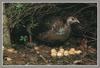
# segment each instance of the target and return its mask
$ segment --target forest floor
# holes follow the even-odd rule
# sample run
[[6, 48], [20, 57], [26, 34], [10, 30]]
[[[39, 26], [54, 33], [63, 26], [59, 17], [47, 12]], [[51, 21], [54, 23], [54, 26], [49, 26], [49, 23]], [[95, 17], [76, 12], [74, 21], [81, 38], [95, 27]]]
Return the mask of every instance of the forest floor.
[[61, 55], [59, 56], [55, 55], [57, 56], [51, 56], [51, 50], [54, 49], [59, 50], [59, 47], [51, 47], [44, 45], [33, 45], [31, 48], [25, 47], [17, 49], [11, 48], [5, 48], [4, 46], [3, 51], [3, 64], [6, 65], [96, 65], [97, 63], [97, 52], [96, 48], [92, 47], [88, 45], [87, 46], [86, 40], [84, 40], [80, 42], [82, 44], [76, 44], [76, 47], [75, 44], [73, 48], [73, 45], [69, 47], [70, 46], [63, 46], [62, 44], [62, 48], [65, 50], [70, 50], [72, 48], [78, 50], [78, 49], [82, 51], [81, 52], [80, 54], [73, 54], [66, 56], [62, 55], [61, 57]]

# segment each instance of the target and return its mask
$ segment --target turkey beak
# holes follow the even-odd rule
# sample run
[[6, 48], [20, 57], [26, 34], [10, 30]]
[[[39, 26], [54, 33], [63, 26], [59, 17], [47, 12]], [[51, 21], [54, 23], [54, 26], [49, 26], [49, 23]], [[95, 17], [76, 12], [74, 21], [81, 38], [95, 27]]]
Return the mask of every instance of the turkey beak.
[[80, 23], [80, 21], [78, 20], [75, 21], [78, 23]]

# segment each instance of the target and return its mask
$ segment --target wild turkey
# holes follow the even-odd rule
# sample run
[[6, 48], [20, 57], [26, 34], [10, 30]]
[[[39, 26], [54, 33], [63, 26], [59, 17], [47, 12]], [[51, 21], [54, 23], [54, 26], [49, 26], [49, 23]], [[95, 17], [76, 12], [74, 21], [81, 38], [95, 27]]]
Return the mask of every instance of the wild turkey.
[[[39, 26], [39, 29], [38, 28], [37, 33], [38, 31], [39, 30], [40, 31], [37, 35], [35, 35], [34, 39], [35, 39], [42, 42], [43, 44], [43, 42], [48, 44], [48, 43], [52, 45], [53, 42], [53, 44], [56, 43], [56, 44], [59, 43], [60, 45], [60, 42], [63, 42], [67, 40], [70, 34], [71, 30], [71, 25], [76, 23], [80, 23], [78, 19], [76, 17], [72, 16], [68, 17], [68, 18], [64, 20], [63, 18], [57, 17], [52, 17], [54, 18], [50, 19], [49, 23], [51, 24], [48, 25], [48, 29], [44, 29], [46, 30], [48, 31], [42, 31], [42, 29], [43, 28], [45, 27], [41, 26], [43, 27], [41, 28]], [[31, 33], [29, 36], [29, 40], [31, 44], [33, 39]]]
[[79, 23], [79, 20], [75, 17], [72, 16], [68, 17], [65, 21], [59, 17], [52, 18], [54, 19], [50, 21], [50, 25], [48, 26], [50, 26], [48, 31], [39, 33], [37, 37], [36, 38], [42, 41], [51, 42], [58, 42], [67, 40], [70, 34], [71, 29], [71, 25], [74, 23]]

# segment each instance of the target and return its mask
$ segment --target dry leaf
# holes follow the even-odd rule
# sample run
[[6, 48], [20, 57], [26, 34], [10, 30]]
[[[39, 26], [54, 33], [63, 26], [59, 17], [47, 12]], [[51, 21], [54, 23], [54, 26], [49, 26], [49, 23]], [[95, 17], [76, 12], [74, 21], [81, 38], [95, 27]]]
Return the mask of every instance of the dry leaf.
[[12, 59], [8, 57], [7, 58], [6, 57], [7, 61], [11, 61]]
[[11, 53], [17, 53], [17, 51], [15, 49], [11, 48], [5, 50]]
[[77, 64], [82, 63], [82, 60], [76, 60], [72, 63]]
[[35, 50], [39, 50], [39, 47], [35, 46], [34, 48]]
[[80, 49], [81, 47], [82, 51], [87, 51], [88, 46], [87, 43], [88, 42], [87, 39], [83, 39], [82, 41], [81, 39], [80, 45]]
[[96, 53], [96, 49], [91, 47], [90, 45], [88, 48], [88, 52], [91, 53]]

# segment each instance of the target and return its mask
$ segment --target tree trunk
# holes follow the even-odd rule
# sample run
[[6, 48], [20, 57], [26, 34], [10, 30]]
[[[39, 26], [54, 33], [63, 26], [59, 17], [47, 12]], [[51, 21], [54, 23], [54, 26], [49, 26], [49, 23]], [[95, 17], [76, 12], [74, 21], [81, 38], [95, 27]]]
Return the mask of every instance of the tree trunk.
[[10, 30], [9, 25], [10, 24], [6, 15], [3, 15], [3, 46], [7, 48], [10, 48], [11, 46], [10, 34]]

